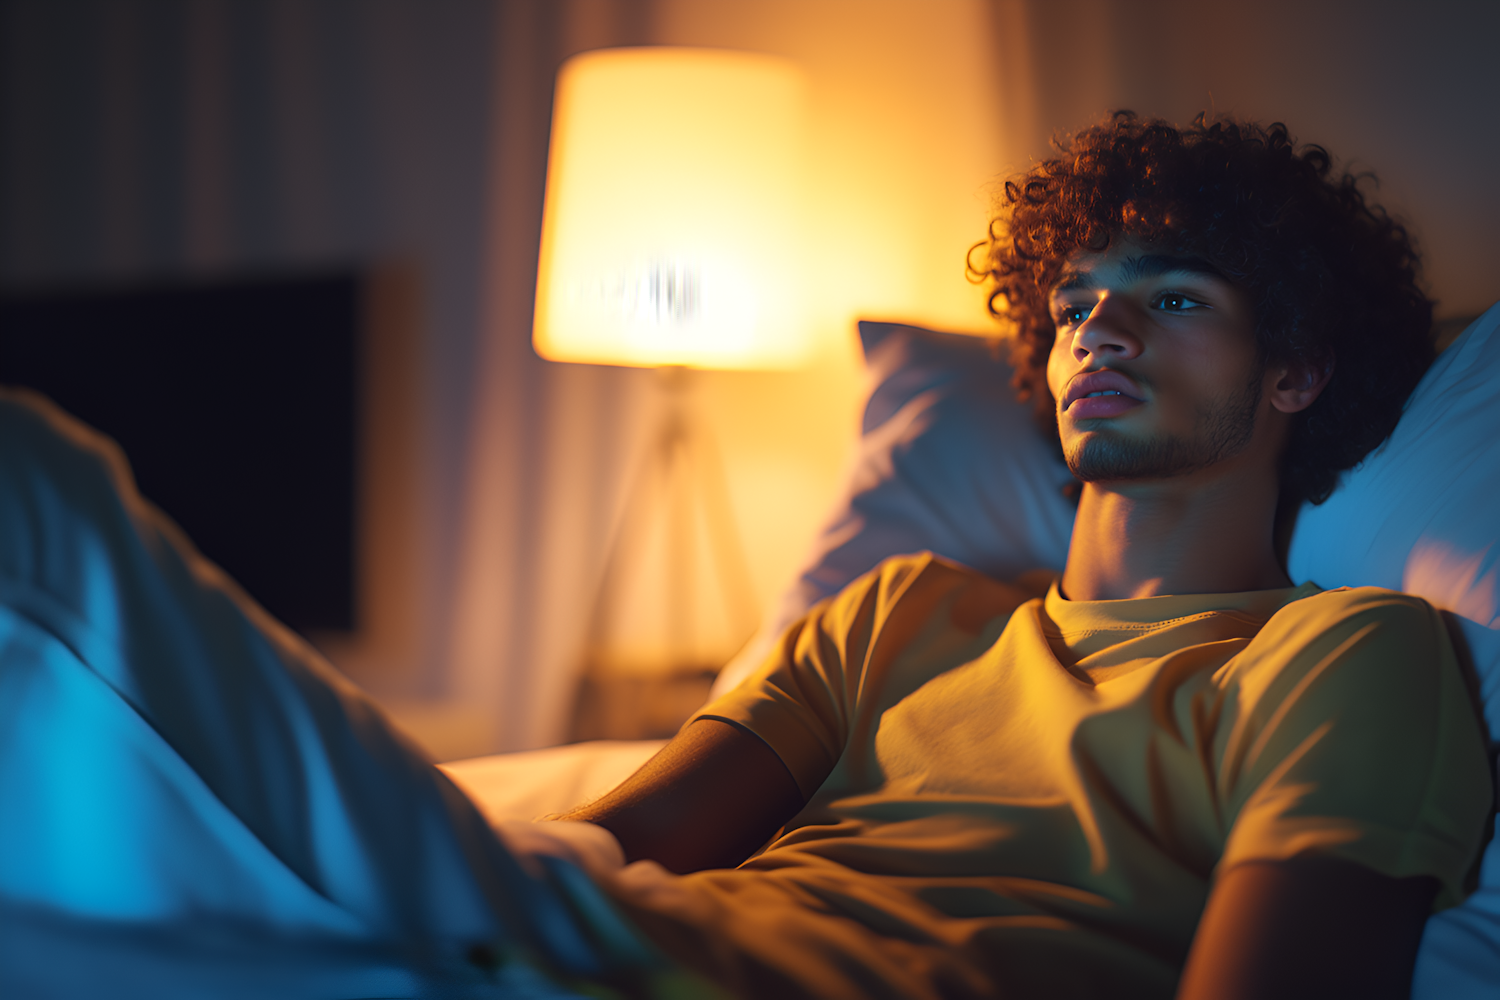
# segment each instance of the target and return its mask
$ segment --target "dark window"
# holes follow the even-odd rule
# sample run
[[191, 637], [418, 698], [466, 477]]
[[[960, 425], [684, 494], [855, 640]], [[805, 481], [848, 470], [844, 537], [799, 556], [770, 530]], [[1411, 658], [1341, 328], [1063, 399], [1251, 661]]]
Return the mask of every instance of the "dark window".
[[297, 629], [354, 627], [353, 555], [356, 376], [359, 282], [352, 274], [186, 286], [0, 296], [0, 382], [35, 387], [75, 416], [118, 440], [132, 464], [141, 492], [176, 520], [206, 556], [218, 563], [275, 616]]

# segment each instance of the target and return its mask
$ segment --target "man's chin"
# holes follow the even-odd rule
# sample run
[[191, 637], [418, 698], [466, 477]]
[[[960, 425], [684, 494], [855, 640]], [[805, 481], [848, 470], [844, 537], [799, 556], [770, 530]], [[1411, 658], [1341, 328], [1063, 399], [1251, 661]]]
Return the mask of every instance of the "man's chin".
[[1167, 479], [1197, 471], [1212, 463], [1217, 456], [1205, 453], [1205, 449], [1171, 436], [1159, 435], [1144, 440], [1113, 436], [1092, 436], [1065, 452], [1066, 462], [1073, 476], [1081, 482], [1102, 484]]

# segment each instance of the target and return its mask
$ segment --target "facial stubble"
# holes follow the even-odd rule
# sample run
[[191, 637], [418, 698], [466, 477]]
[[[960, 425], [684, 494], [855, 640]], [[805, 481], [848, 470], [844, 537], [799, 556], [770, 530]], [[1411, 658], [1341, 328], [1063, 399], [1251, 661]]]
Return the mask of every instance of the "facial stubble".
[[1067, 464], [1074, 477], [1083, 482], [1101, 482], [1164, 479], [1194, 472], [1236, 455], [1252, 441], [1262, 396], [1263, 371], [1258, 366], [1252, 378], [1239, 392], [1199, 408], [1195, 420], [1197, 433], [1190, 439], [1162, 432], [1142, 440], [1108, 432], [1096, 433], [1065, 451]]

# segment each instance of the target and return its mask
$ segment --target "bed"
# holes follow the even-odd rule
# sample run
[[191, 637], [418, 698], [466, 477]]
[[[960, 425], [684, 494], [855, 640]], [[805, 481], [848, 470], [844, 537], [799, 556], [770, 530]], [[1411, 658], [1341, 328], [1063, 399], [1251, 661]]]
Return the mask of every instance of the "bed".
[[[786, 624], [891, 554], [929, 550], [1003, 578], [1037, 567], [1062, 568], [1073, 520], [1066, 468], [1007, 389], [1009, 369], [984, 340], [889, 323], [860, 323], [871, 386], [858, 449], [846, 492], [799, 572], [754, 638], [721, 672], [713, 693], [724, 692], [752, 672]], [[1418, 386], [1392, 439], [1345, 476], [1329, 502], [1300, 511], [1287, 556], [1290, 576], [1329, 587], [1375, 585], [1419, 594], [1444, 611], [1491, 735], [1500, 732], [1500, 449], [1493, 440], [1500, 423], [1500, 309], [1499, 304], [1461, 330]], [[442, 764], [491, 822], [531, 819], [563, 811], [609, 791], [663, 745], [661, 741], [603, 741]], [[1491, 841], [1474, 876], [1476, 890], [1464, 904], [1430, 919], [1417, 966], [1413, 995], [1420, 998], [1488, 997], [1500, 992], [1500, 847]]]

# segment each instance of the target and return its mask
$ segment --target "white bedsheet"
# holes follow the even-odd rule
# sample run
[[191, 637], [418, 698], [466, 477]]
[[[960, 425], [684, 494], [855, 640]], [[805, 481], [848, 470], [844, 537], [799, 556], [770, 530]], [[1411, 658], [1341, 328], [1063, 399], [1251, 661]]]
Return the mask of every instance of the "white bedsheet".
[[35, 397], [0, 390], [0, 997], [147, 997], [566, 996], [527, 969], [524, 959], [540, 957], [573, 975], [594, 976], [621, 962], [656, 961], [619, 934], [603, 939], [593, 932], [619, 918], [581, 871], [546, 859], [518, 863], [470, 801], [317, 654], [264, 613], [135, 493], [126, 467], [113, 445]]
[[438, 765], [473, 802], [491, 824], [537, 819], [563, 812], [596, 799], [623, 781], [666, 743], [665, 739], [634, 741], [596, 741], [508, 754], [500, 754], [445, 763]]

